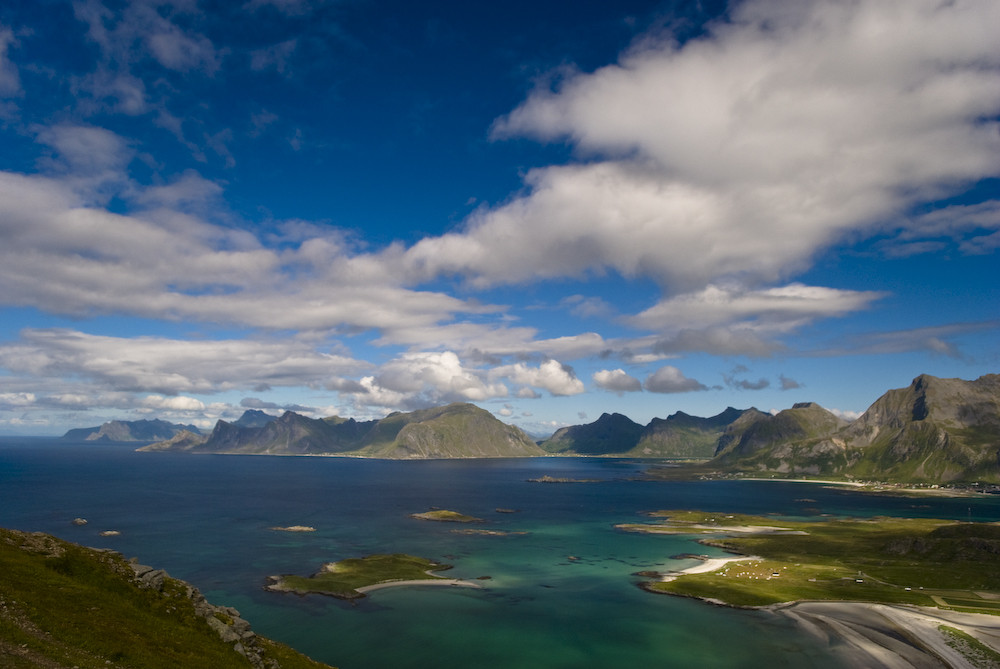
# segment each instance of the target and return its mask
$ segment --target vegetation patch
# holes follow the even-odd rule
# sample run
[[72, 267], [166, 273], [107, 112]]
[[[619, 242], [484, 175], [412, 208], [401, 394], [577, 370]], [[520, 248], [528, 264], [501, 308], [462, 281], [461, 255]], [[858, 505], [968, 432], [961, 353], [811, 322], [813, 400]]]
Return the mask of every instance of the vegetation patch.
[[320, 571], [309, 577], [290, 575], [271, 577], [272, 583], [268, 586], [269, 590], [295, 592], [300, 594], [317, 593], [345, 599], [363, 598], [362, 588], [399, 581], [436, 581], [439, 577], [430, 572], [449, 570], [451, 565], [442, 564], [424, 558], [398, 553], [394, 554], [377, 554], [359, 558], [352, 558], [324, 564]]
[[[85, 548], [47, 535], [0, 529], [0, 644], [0, 667], [77, 667], [81, 669], [116, 667], [171, 669], [178, 667], [217, 669], [252, 667], [251, 662], [220, 636], [196, 610], [191, 585], [165, 576], [162, 589], [141, 587], [129, 562], [116, 552]], [[326, 667], [283, 645], [254, 636], [263, 665], [283, 668]]]
[[954, 649], [969, 661], [971, 666], [984, 669], [995, 669], [1000, 668], [1000, 653], [987, 646], [964, 631], [942, 624], [938, 629], [945, 635], [947, 645]]
[[1000, 614], [1000, 571], [994, 568], [1000, 556], [1000, 525], [993, 523], [959, 523], [944, 520], [877, 517], [868, 519], [831, 519], [803, 522], [734, 514], [710, 514], [700, 511], [665, 511], [649, 514], [666, 519], [658, 524], [636, 525], [674, 533], [713, 535], [699, 540], [703, 544], [714, 546], [735, 554], [756, 556], [760, 559], [729, 563], [714, 572], [678, 575], [672, 580], [646, 582], [642, 586], [649, 591], [710, 599], [738, 606], [758, 606], [798, 600], [847, 600], [913, 604], [981, 613]]
[[442, 509], [434, 509], [426, 512], [411, 514], [411, 517], [416, 519], [445, 522], [470, 523], [484, 522], [483, 519], [450, 510]]

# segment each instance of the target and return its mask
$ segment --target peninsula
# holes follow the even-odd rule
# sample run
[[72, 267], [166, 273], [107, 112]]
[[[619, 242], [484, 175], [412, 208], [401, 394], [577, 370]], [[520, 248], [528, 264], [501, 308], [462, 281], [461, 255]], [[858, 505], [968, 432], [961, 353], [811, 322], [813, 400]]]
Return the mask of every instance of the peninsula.
[[323, 564], [320, 571], [308, 577], [292, 575], [271, 576], [265, 589], [276, 592], [291, 592], [303, 595], [312, 593], [326, 595], [342, 599], [358, 599], [364, 597], [365, 593], [382, 588], [415, 585], [482, 587], [475, 582], [456, 579], [445, 579], [433, 573], [450, 569], [451, 565], [439, 563], [419, 557], [398, 553], [394, 554], [375, 554], [360, 558], [352, 558]]
[[[949, 666], [996, 666], [971, 661], [972, 656], [1000, 662], [1000, 573], [994, 568], [1000, 547], [1000, 524], [908, 518], [828, 519], [813, 521], [790, 521], [736, 514], [716, 514], [699, 511], [660, 511], [649, 515], [663, 519], [653, 523], [630, 523], [617, 526], [618, 530], [656, 534], [693, 534], [703, 537], [698, 542], [735, 554], [727, 558], [708, 558], [691, 568], [660, 574], [658, 580], [641, 582], [640, 587], [651, 592], [697, 598], [711, 603], [746, 608], [760, 608], [792, 618], [817, 634], [833, 629], [853, 648], [858, 662], [868, 662], [887, 650], [904, 658], [924, 654], [952, 657]], [[904, 645], [892, 640], [900, 637], [911, 640]]]

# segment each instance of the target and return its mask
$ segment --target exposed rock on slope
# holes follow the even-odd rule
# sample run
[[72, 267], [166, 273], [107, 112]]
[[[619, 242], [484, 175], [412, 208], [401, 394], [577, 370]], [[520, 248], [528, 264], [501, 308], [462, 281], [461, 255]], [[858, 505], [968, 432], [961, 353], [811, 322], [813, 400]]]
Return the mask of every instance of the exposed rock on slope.
[[116, 552], [82, 547], [45, 534], [0, 529], [0, 571], [5, 575], [0, 585], [0, 667], [76, 667], [83, 669], [118, 667], [217, 669], [234, 668], [285, 669], [326, 667], [280, 644], [256, 635], [236, 609], [210, 604], [196, 588], [159, 570], [126, 560]]
[[860, 418], [823, 445], [843, 448], [847, 459], [847, 472], [859, 477], [886, 478], [915, 481], [947, 482], [957, 480], [979, 480], [1000, 481], [1000, 375], [990, 374], [973, 381], [939, 378], [927, 375], [916, 377], [908, 388], [891, 390], [876, 401]]
[[971, 381], [938, 378], [927, 375], [918, 376], [908, 388], [890, 390], [880, 398], [857, 420], [846, 426], [835, 426], [835, 418], [817, 407], [799, 405], [772, 418], [759, 418], [737, 428], [736, 423], [722, 440], [714, 463], [729, 469], [850, 476], [855, 478], [928, 483], [942, 483], [956, 481], [1000, 481], [1000, 375], [993, 374]]

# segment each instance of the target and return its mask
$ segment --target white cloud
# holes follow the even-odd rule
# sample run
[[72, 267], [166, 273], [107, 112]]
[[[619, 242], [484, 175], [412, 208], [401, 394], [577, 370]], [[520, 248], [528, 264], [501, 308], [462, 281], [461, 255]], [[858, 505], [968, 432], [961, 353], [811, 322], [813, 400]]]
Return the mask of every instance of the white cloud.
[[647, 391], [658, 393], [678, 393], [707, 390], [706, 386], [695, 380], [687, 377], [677, 368], [672, 366], [664, 366], [649, 376], [643, 385]]
[[382, 366], [374, 379], [379, 387], [409, 395], [425, 393], [435, 401], [479, 401], [508, 394], [506, 387], [500, 383], [485, 383], [478, 374], [464, 368], [457, 355], [449, 351], [439, 353], [427, 352], [406, 354]]
[[12, 97], [22, 92], [18, 69], [10, 59], [9, 52], [10, 46], [18, 44], [13, 33], [8, 27], [0, 25], [0, 97]]
[[600, 370], [592, 375], [593, 380], [597, 386], [603, 389], [620, 394], [624, 392], [634, 392], [642, 390], [642, 385], [640, 381], [619, 368], [612, 370]]
[[670, 331], [680, 324], [689, 329], [708, 328], [739, 323], [743, 327], [760, 332], [779, 332], [788, 331], [819, 318], [842, 316], [861, 309], [885, 295], [878, 292], [843, 290], [794, 283], [784, 286], [754, 290], [734, 284], [724, 285], [710, 285], [699, 291], [666, 299], [630, 319], [632, 325], [657, 331]]
[[1000, 173], [1000, 138], [994, 113], [1000, 104], [1000, 55], [991, 26], [1000, 22], [1000, 6], [989, 0], [969, 0], [943, 4], [930, 0], [860, 3], [823, 0], [795, 5], [763, 0], [735, 5], [729, 21], [714, 23], [705, 36], [680, 45], [669, 39], [644, 39], [615, 65], [566, 77], [555, 90], [537, 90], [525, 103], [495, 124], [496, 137], [531, 136], [550, 141], [569, 140], [589, 162], [532, 170], [526, 177], [528, 193], [496, 208], [475, 213], [462, 231], [420, 241], [403, 256], [410, 276], [424, 278], [454, 273], [478, 287], [608, 271], [655, 278], [669, 293], [697, 291], [734, 280], [750, 287], [781, 280], [807, 266], [816, 252], [852, 234], [872, 235], [915, 205], [935, 199], [961, 184]]
[[203, 402], [193, 397], [183, 396], [166, 397], [158, 395], [150, 395], [139, 400], [142, 407], [154, 410], [163, 410], [187, 412], [198, 412], [202, 411], [206, 408]]
[[[0, 344], [0, 367], [14, 373], [43, 377], [81, 378], [118, 391], [152, 392], [169, 395], [213, 393], [231, 389], [253, 388], [260, 385], [293, 387], [314, 385], [319, 386], [345, 374], [354, 374], [364, 369], [366, 364], [342, 356], [318, 352], [310, 344], [292, 339], [277, 341], [258, 341], [254, 339], [189, 341], [152, 337], [123, 338], [92, 335], [70, 330], [24, 330], [19, 342]], [[190, 398], [179, 397], [163, 401], [185, 404]]]
[[36, 404], [36, 394], [28, 392], [5, 392], [0, 394], [0, 408], [4, 409], [8, 409], [16, 407], [28, 407]]
[[[489, 374], [490, 378], [508, 378], [514, 383], [543, 389], [556, 396], [565, 396], [578, 394], [584, 392], [584, 384], [576, 377], [571, 367], [552, 359], [544, 362], [537, 367], [532, 367], [524, 363], [516, 363], [509, 365], [503, 365], [490, 370]], [[519, 392], [518, 396], [523, 397], [527, 396]]]

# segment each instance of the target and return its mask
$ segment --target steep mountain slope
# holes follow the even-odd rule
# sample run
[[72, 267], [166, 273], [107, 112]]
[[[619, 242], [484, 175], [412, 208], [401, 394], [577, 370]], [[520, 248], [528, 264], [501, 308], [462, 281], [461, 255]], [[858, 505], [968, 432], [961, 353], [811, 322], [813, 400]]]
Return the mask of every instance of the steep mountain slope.
[[488, 412], [471, 404], [455, 403], [446, 406], [406, 413], [395, 413], [378, 422], [366, 436], [358, 454], [382, 458], [459, 458], [518, 457], [544, 455], [543, 451], [519, 428], [501, 422]]
[[643, 431], [643, 427], [625, 416], [617, 413], [612, 414], [604, 413], [600, 418], [589, 424], [564, 427], [555, 432], [553, 436], [541, 443], [541, 448], [550, 453], [560, 453], [590, 455], [623, 454], [636, 446]]
[[973, 381], [939, 378], [927, 375], [916, 377], [908, 388], [890, 390], [872, 405], [865, 414], [831, 440], [833, 446], [842, 446], [846, 452], [848, 472], [858, 477], [893, 478], [903, 480], [943, 482], [958, 480], [1000, 480], [1000, 375], [990, 374]]
[[707, 418], [692, 416], [683, 412], [676, 412], [665, 419], [653, 418], [643, 431], [637, 446], [627, 454], [636, 457], [689, 458], [706, 459], [714, 456], [719, 440], [726, 428], [746, 413], [755, 409], [744, 411], [730, 407], [721, 413]]
[[278, 418], [259, 410], [251, 409], [245, 411], [240, 418], [236, 420], [233, 424], [242, 427], [262, 427]]
[[94, 441], [117, 442], [150, 441], [169, 439], [185, 430], [197, 434], [199, 429], [192, 425], [180, 425], [157, 419], [149, 420], [143, 420], [134, 421], [111, 421], [97, 427], [72, 429], [63, 434], [63, 439], [78, 441]]
[[284, 455], [295, 454], [344, 454], [382, 458], [428, 458], [517, 457], [545, 454], [520, 429], [502, 423], [488, 412], [470, 404], [455, 403], [447, 406], [407, 413], [395, 413], [379, 421], [359, 421], [334, 417], [313, 420], [290, 411], [260, 427], [244, 428], [220, 420], [211, 434], [202, 438], [195, 435], [184, 435], [139, 449], [144, 451], [173, 450], [196, 452]]
[[972, 381], [939, 378], [927, 375], [918, 376], [907, 388], [890, 390], [869, 407], [863, 416], [849, 425], [836, 427], [836, 418], [814, 405], [798, 405], [773, 417], [758, 417], [744, 424], [735, 423], [721, 440], [713, 464], [732, 470], [849, 476], [855, 478], [908, 482], [941, 483], [956, 481], [1000, 481], [1000, 375], [993, 374]]
[[781, 467], [780, 461], [791, 456], [792, 451], [782, 450], [781, 446], [788, 447], [802, 441], [830, 436], [847, 425], [845, 421], [815, 403], [796, 403], [792, 408], [773, 415], [757, 411], [747, 412], [742, 420], [733, 423], [720, 438], [716, 453], [716, 461], [756, 460], [758, 456], [770, 460], [778, 459], [779, 463], [773, 466]]

